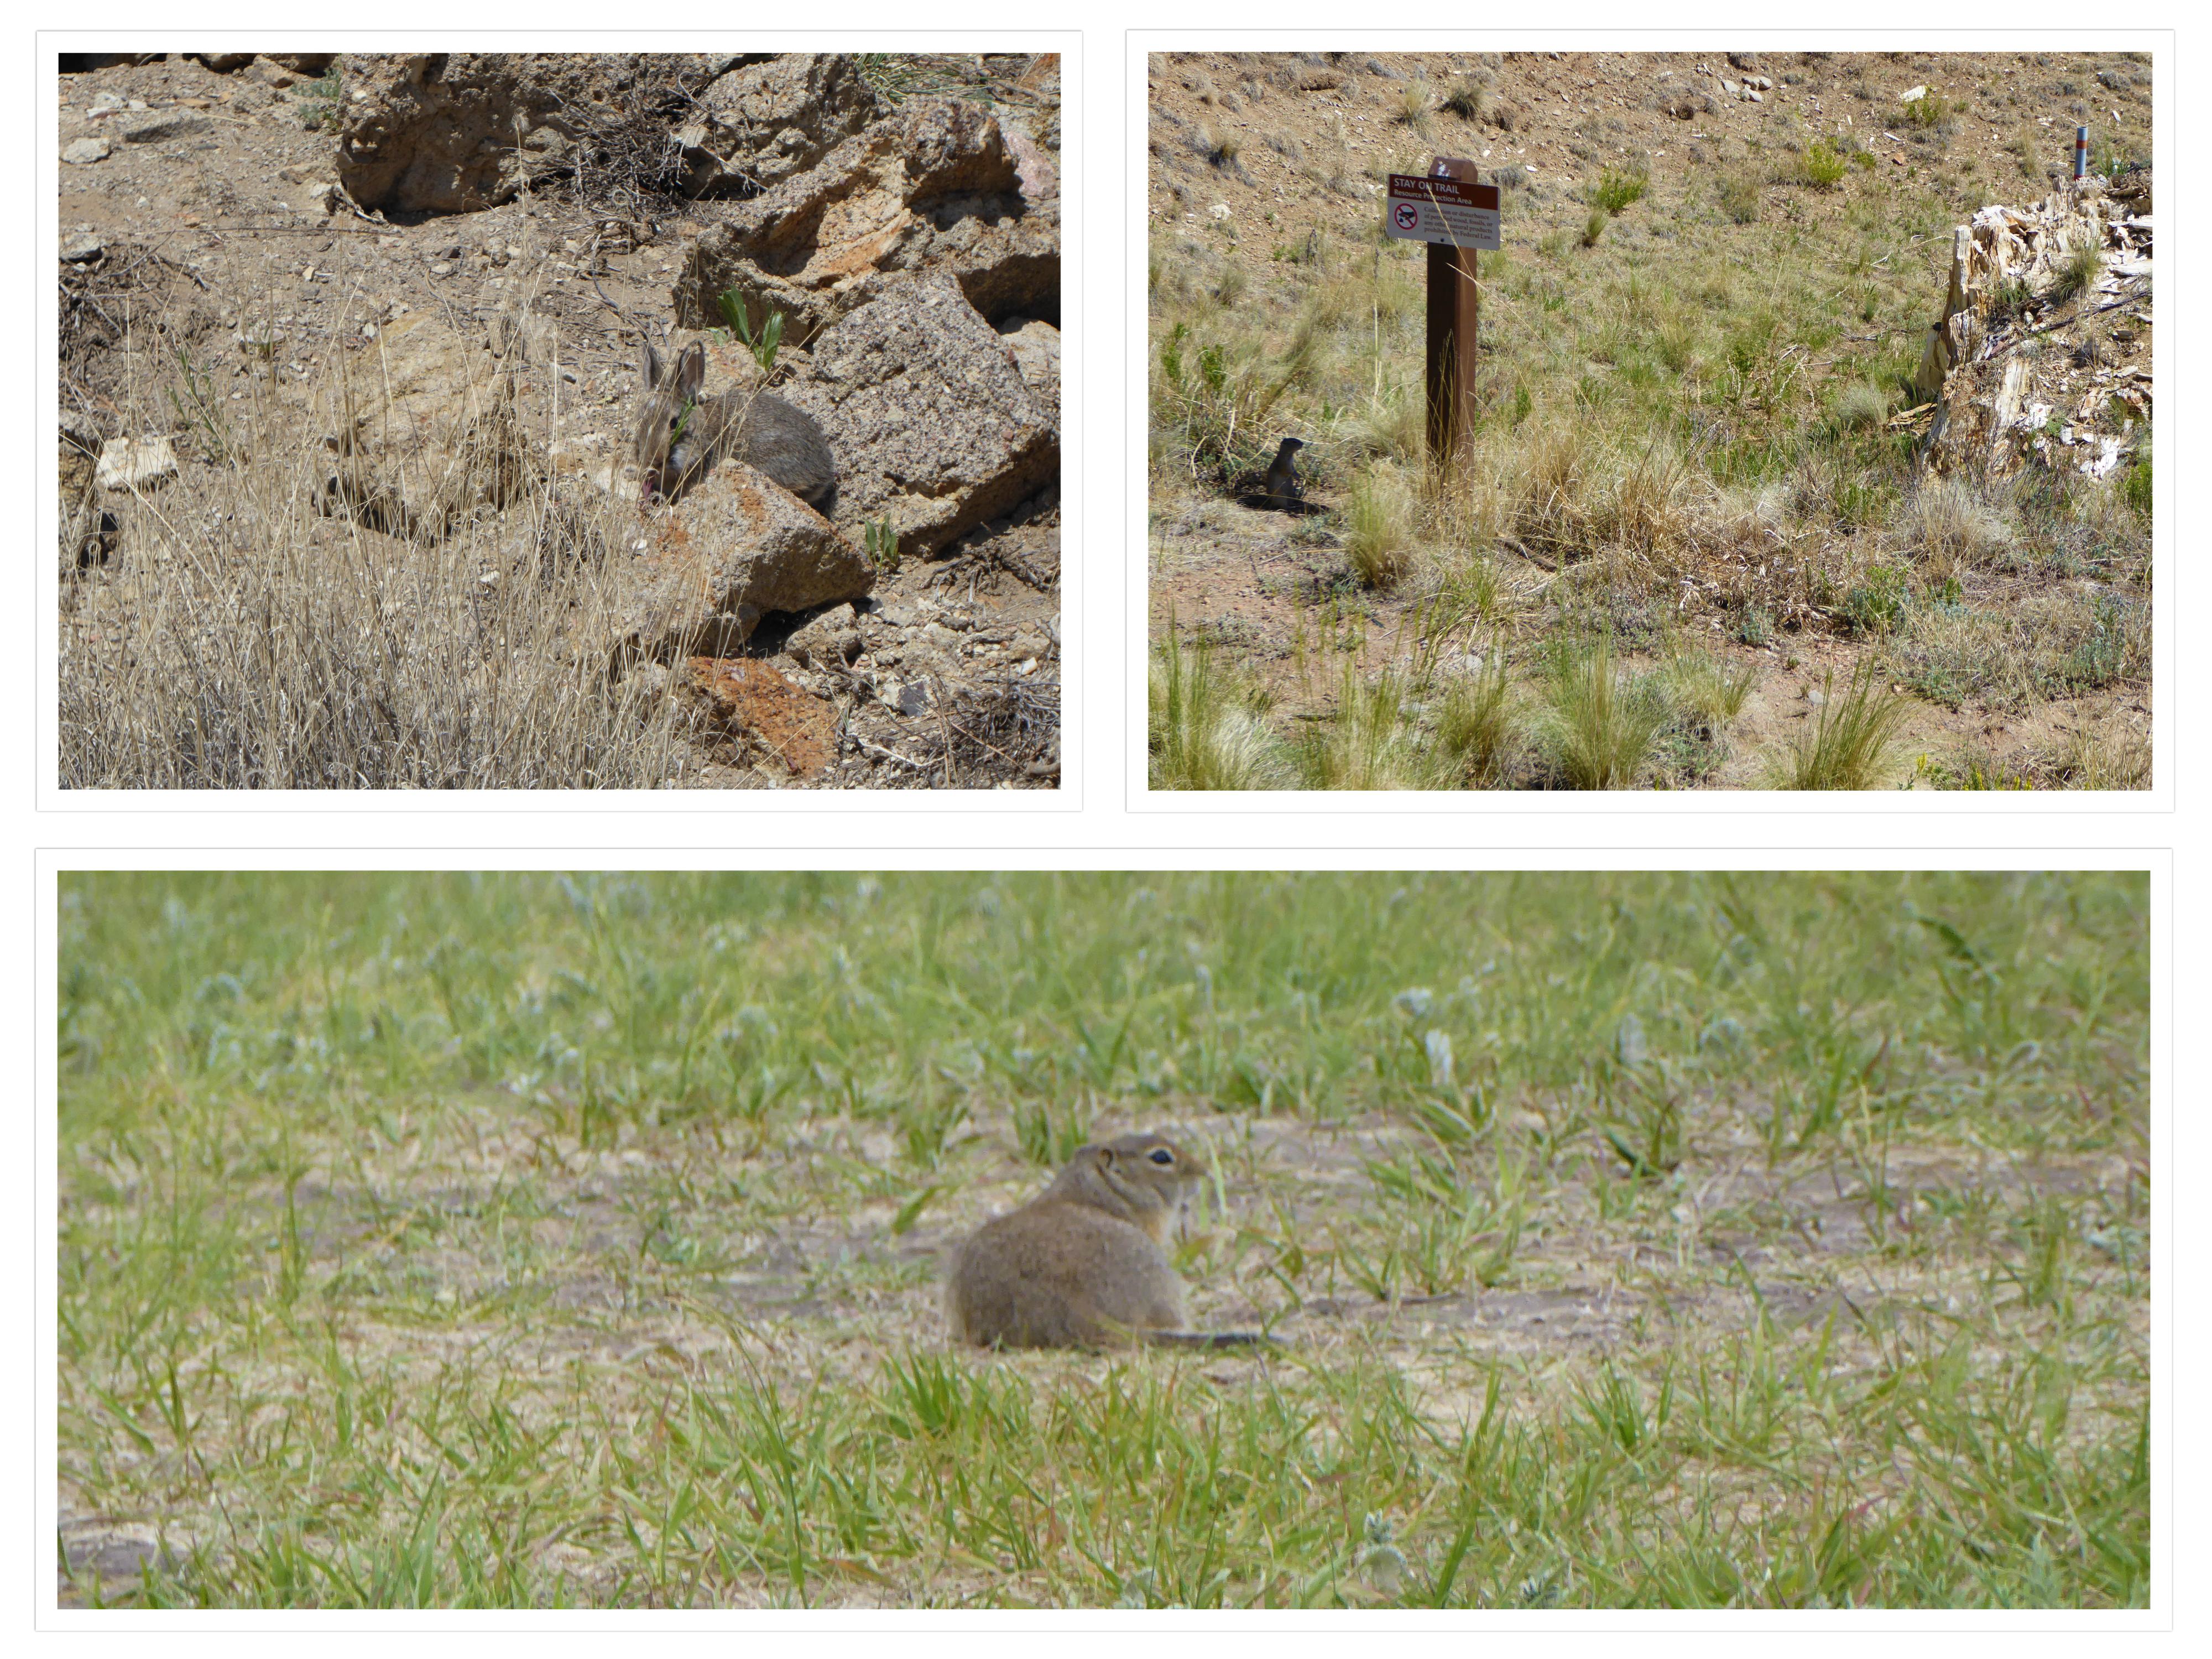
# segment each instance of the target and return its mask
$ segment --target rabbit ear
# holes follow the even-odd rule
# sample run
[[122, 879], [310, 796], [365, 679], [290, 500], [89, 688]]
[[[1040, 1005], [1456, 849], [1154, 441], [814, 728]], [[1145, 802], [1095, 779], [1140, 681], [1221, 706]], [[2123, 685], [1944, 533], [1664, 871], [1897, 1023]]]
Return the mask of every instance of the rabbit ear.
[[663, 374], [662, 361], [650, 341], [647, 340], [642, 343], [641, 364], [641, 372], [645, 387], [649, 391], [658, 385]]
[[696, 398], [703, 382], [704, 367], [703, 348], [695, 342], [684, 349], [677, 363], [676, 376], [682, 395], [688, 400]]

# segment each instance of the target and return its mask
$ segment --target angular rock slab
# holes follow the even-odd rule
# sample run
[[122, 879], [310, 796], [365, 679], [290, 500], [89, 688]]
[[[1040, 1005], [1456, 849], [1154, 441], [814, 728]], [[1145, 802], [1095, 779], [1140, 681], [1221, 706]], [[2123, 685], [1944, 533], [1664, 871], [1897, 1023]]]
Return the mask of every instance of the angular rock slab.
[[1055, 319], [1059, 317], [1060, 228], [1058, 196], [1027, 202], [1018, 168], [997, 121], [969, 104], [918, 99], [837, 147], [819, 165], [737, 209], [696, 242], [672, 295], [679, 325], [708, 328], [722, 322], [715, 296], [734, 288], [757, 324], [773, 308], [787, 317], [786, 337], [798, 343], [886, 292], [909, 274], [941, 273], [955, 276], [971, 303], [992, 319], [1018, 311]]
[[644, 552], [611, 559], [610, 580], [616, 585], [614, 662], [617, 672], [647, 659], [670, 665], [688, 656], [730, 656], [769, 611], [798, 611], [864, 596], [873, 586], [875, 572], [864, 553], [805, 503], [749, 465], [726, 460], [674, 506], [654, 513], [635, 538], [646, 542]]
[[950, 276], [914, 278], [841, 320], [816, 340], [807, 377], [785, 388], [784, 395], [817, 417], [830, 435], [840, 476], [835, 509], [837, 523], [855, 533], [870, 520], [889, 520], [902, 556], [927, 556], [1058, 480], [1060, 456], [1057, 424], [1024, 380], [1006, 343], [974, 309]]

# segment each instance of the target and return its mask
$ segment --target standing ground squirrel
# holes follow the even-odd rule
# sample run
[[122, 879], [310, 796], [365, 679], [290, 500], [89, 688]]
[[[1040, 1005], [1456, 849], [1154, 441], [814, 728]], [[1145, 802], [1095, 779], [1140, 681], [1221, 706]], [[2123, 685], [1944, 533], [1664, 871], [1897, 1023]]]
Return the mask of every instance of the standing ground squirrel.
[[1281, 442], [1277, 453], [1266, 475], [1265, 493], [1274, 505], [1287, 507], [1296, 502], [1301, 494], [1294, 460], [1297, 452], [1304, 447], [1304, 441], [1294, 437], [1286, 437]]
[[672, 498], [726, 455], [743, 460], [799, 496], [819, 506], [836, 481], [834, 459], [819, 426], [806, 412], [773, 393], [732, 391], [701, 399], [705, 365], [702, 348], [695, 342], [680, 353], [672, 374], [648, 341], [641, 352], [641, 374], [645, 393], [633, 440], [633, 456], [640, 467], [642, 499]]
[[983, 1346], [1097, 1348], [1132, 1345], [1227, 1347], [1267, 1341], [1259, 1332], [1189, 1332], [1184, 1285], [1161, 1249], [1189, 1189], [1207, 1178], [1204, 1163], [1162, 1135], [1140, 1132], [1080, 1148], [1042, 1195], [987, 1224], [959, 1246], [950, 1263], [945, 1303], [955, 1337]]

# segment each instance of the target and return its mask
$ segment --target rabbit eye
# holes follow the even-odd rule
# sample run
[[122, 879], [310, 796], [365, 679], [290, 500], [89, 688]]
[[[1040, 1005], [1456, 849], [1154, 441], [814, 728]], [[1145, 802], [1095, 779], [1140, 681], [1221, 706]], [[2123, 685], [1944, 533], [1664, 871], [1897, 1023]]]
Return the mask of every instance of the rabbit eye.
[[1174, 1155], [1168, 1149], [1155, 1149], [1150, 1155], [1150, 1160], [1156, 1164], [1164, 1166], [1172, 1164], [1174, 1161]]

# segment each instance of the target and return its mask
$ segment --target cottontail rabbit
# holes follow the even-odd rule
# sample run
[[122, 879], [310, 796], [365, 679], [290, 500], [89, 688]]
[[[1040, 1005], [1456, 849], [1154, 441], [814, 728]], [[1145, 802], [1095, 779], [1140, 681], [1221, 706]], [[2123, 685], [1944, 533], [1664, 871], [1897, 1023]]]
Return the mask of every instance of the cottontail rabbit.
[[1096, 1347], [1136, 1344], [1214, 1348], [1266, 1343], [1257, 1332], [1190, 1332], [1184, 1285], [1161, 1249], [1188, 1191], [1207, 1177], [1204, 1164], [1174, 1142], [1155, 1133], [1133, 1133], [1080, 1148], [1045, 1192], [1028, 1204], [986, 1224], [960, 1246], [951, 1259], [945, 1302], [955, 1338], [987, 1347]]
[[826, 441], [814, 418], [779, 396], [730, 391], [701, 400], [705, 364], [703, 349], [696, 342], [681, 351], [672, 374], [649, 341], [643, 348], [641, 368], [645, 395], [633, 442], [634, 456], [640, 468], [641, 499], [673, 498], [726, 455], [744, 460], [799, 496], [819, 505], [836, 483], [835, 463]]

